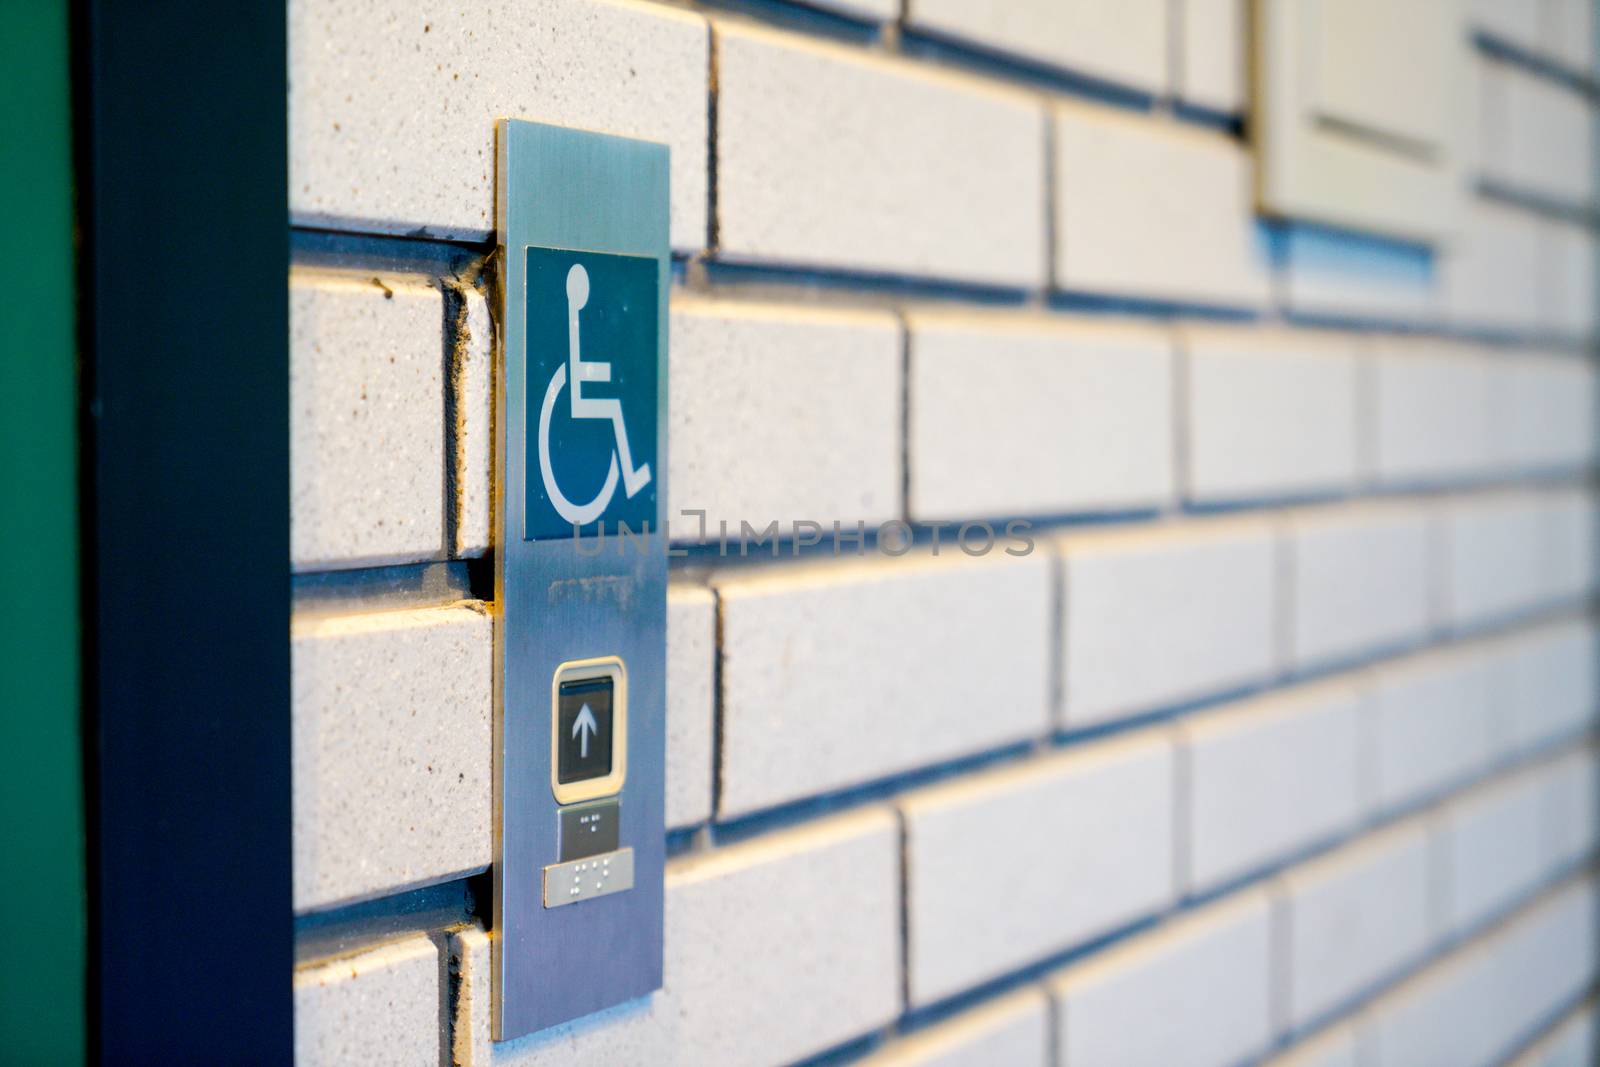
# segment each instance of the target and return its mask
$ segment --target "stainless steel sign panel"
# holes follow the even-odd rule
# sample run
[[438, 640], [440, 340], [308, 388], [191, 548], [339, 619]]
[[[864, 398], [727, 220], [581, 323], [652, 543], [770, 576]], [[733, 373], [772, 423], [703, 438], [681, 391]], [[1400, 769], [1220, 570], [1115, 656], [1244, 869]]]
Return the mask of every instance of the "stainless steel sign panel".
[[[498, 129], [497, 211], [502, 334], [496, 403], [496, 791], [492, 1016], [496, 1041], [527, 1034], [651, 992], [661, 983], [664, 754], [666, 419], [668, 240], [668, 149], [662, 145], [534, 123], [503, 121]], [[572, 859], [579, 829], [604, 836], [609, 851]]]

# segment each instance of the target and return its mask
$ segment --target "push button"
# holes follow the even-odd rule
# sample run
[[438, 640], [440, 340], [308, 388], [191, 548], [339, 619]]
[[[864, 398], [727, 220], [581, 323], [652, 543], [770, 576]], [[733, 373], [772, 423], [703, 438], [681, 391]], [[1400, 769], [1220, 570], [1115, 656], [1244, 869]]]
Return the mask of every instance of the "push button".
[[620, 795], [627, 775], [628, 690], [626, 666], [618, 656], [564, 662], [555, 672], [550, 689], [550, 754], [549, 773], [552, 792], [558, 804], [563, 806]]
[[564, 784], [606, 777], [612, 772], [614, 732], [613, 702], [614, 682], [608, 677], [561, 683], [559, 693], [557, 782]]

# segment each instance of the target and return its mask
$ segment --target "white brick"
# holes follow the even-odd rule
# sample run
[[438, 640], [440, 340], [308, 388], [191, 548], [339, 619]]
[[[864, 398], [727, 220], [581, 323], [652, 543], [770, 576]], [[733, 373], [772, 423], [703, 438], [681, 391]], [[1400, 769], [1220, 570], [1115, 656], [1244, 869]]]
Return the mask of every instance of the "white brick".
[[474, 928], [452, 939], [462, 981], [456, 1000], [454, 1056], [459, 1067], [520, 1067], [643, 1064], [677, 1067], [754, 1065], [801, 1060], [882, 1026], [894, 1017], [899, 1007], [897, 833], [893, 816], [881, 809], [868, 809], [669, 862], [666, 877], [663, 990], [652, 996], [513, 1041], [489, 1042], [490, 959], [488, 937]]
[[1545, 471], [1579, 468], [1594, 462], [1596, 443], [1596, 369], [1590, 360], [1576, 357], [1517, 354], [1498, 359], [1496, 379], [1501, 392], [1502, 424], [1499, 428], [1506, 460], [1518, 468]]
[[422, 280], [397, 277], [355, 277], [297, 270], [290, 278], [290, 356], [291, 558], [296, 571], [410, 562], [440, 557], [444, 551], [444, 407], [443, 302], [440, 292]]
[[1502, 121], [1486, 128], [1484, 149], [1486, 177], [1518, 189], [1576, 204], [1586, 203], [1593, 196], [1591, 115], [1587, 102], [1579, 93], [1546, 77], [1504, 64], [1497, 75], [1491, 74], [1485, 92], [1501, 94]]
[[787, 532], [798, 522], [876, 524], [899, 515], [901, 484], [901, 337], [898, 321], [889, 313], [818, 311], [803, 308], [689, 300], [674, 303], [671, 318], [669, 517], [675, 539], [699, 539], [702, 519], [684, 512], [703, 509], [706, 538], [715, 540], [724, 521], [731, 538], [739, 538], [742, 520], [759, 533], [775, 520]]
[[909, 1000], [920, 1007], [1089, 939], [1162, 908], [1173, 897], [1173, 753], [1168, 733], [1160, 731], [1072, 749], [987, 774], [970, 776], [915, 792], [900, 801], [906, 836], [906, 924]]
[[463, 606], [296, 620], [292, 633], [292, 696], [294, 907], [303, 911], [453, 877], [486, 867], [491, 860], [492, 776], [492, 620], [483, 611]]
[[1484, 475], [1499, 448], [1498, 437], [1491, 435], [1491, 414], [1504, 399], [1492, 390], [1498, 363], [1477, 347], [1385, 338], [1373, 357], [1373, 473], [1380, 483], [1389, 486], [1418, 485]]
[[1539, 592], [1540, 600], [1562, 602], [1583, 599], [1594, 591], [1596, 583], [1596, 551], [1600, 541], [1600, 504], [1590, 490], [1579, 488], [1565, 488], [1541, 494], [1539, 505], [1543, 536], [1538, 547], [1542, 559]]
[[667, 772], [665, 818], [667, 827], [680, 827], [705, 822], [711, 815], [716, 640], [715, 633], [715, 599], [708, 589], [673, 583], [668, 587], [666, 744]]
[[1543, 42], [1548, 54], [1558, 62], [1566, 64], [1581, 74], [1593, 77], [1593, 13], [1591, 0], [1544, 0], [1542, 5], [1543, 19]]
[[1546, 792], [1537, 768], [1472, 791], [1450, 803], [1437, 814], [1434, 829], [1444, 891], [1443, 928], [1458, 934], [1474, 927], [1511, 906], [1532, 889], [1546, 873], [1543, 826]]
[[968, 0], [907, 0], [906, 24], [914, 29], [989, 50], [1009, 53], [1027, 60], [1158, 93], [1167, 89], [1168, 18], [1166, 0], [1014, 0], [1005, 4], [972, 3]]
[[1274, 546], [1272, 530], [1264, 522], [1220, 521], [1082, 534], [1061, 541], [1064, 558], [1064, 708], [1067, 724], [1078, 727], [1184, 702], [1260, 681], [1274, 671]]
[[1531, 1026], [1575, 994], [1594, 972], [1594, 889], [1588, 882], [1575, 882], [1549, 896], [1486, 939], [1453, 954], [1379, 1000], [1364, 1018], [1369, 1054], [1362, 1067], [1472, 1067], [1499, 1062], [1507, 1048]]
[[1281, 1027], [1298, 1030], [1340, 1007], [1368, 988], [1419, 958], [1429, 947], [1432, 931], [1428, 838], [1425, 826], [1414, 821], [1362, 840], [1287, 873], [1280, 881], [1275, 914], [1281, 972], [1277, 988]]
[[340, 1067], [351, 1063], [437, 1064], [440, 1050], [440, 972], [438, 948], [427, 937], [415, 935], [359, 954], [297, 969], [294, 975], [294, 1063], [299, 1067]]
[[1550, 870], [1559, 870], [1587, 858], [1594, 850], [1600, 830], [1600, 765], [1594, 747], [1583, 747], [1541, 766], [1543, 794], [1542, 848], [1545, 865]]
[[1044, 552], [1011, 559], [998, 548], [986, 559], [969, 558], [948, 544], [937, 559], [923, 552], [897, 560], [874, 559], [725, 572], [715, 578], [722, 610], [721, 817], [733, 816], [1044, 734], [1050, 726], [1049, 661], [1051, 566]]
[[1244, 1061], [1265, 1049], [1272, 1033], [1269, 1020], [1269, 939], [1268, 900], [1262, 892], [1251, 892], [1199, 910], [1062, 972], [1051, 987], [1057, 1002], [1057, 1041], [1064, 1064], [1184, 1064], [1188, 1067], [1219, 1067]]
[[1459, 628], [1484, 623], [1528, 609], [1549, 589], [1549, 560], [1545, 558], [1547, 525], [1540, 498], [1530, 493], [1503, 493], [1459, 498], [1443, 508], [1444, 556], [1442, 603], [1447, 621]]
[[1525, 751], [1591, 727], [1595, 720], [1600, 684], [1597, 667], [1600, 655], [1594, 624], [1586, 618], [1560, 621], [1519, 634], [1509, 645], [1508, 686], [1506, 699], [1507, 731], [1512, 747]]
[[466, 557], [482, 556], [489, 548], [492, 540], [492, 465], [495, 446], [493, 428], [494, 374], [494, 321], [487, 297], [476, 287], [463, 288], [457, 321], [450, 387], [454, 400], [454, 475], [453, 482], [455, 535], [451, 555]]
[[1192, 329], [1184, 332], [1184, 473], [1188, 495], [1198, 501], [1238, 500], [1270, 495], [1324, 492], [1350, 487], [1357, 475], [1357, 361], [1352, 343], [1326, 335], [1273, 331]]
[[716, 30], [718, 54], [717, 203], [720, 253], [728, 259], [928, 276], [1007, 286], [1038, 287], [1044, 278], [1043, 114], [1027, 95], [991, 87], [984, 81], [790, 35], [719, 23]]
[[1338, 682], [1286, 690], [1179, 721], [1178, 732], [1185, 794], [1180, 801], [1185, 887], [1192, 892], [1214, 887], [1350, 828], [1363, 815], [1361, 721], [1363, 693], [1349, 684]]
[[1544, 263], [1543, 231], [1539, 217], [1523, 209], [1480, 198], [1473, 201], [1452, 241], [1439, 255], [1439, 279], [1444, 315], [1454, 326], [1532, 331], [1540, 326], [1544, 296], [1541, 283]]
[[1364, 1067], [1359, 1057], [1360, 1049], [1357, 1031], [1349, 1025], [1338, 1025], [1322, 1032], [1308, 1040], [1294, 1045], [1281, 1055], [1266, 1061], [1265, 1067]]
[[1391, 811], [1437, 793], [1486, 768], [1496, 755], [1497, 724], [1488, 664], [1480, 647], [1469, 647], [1462, 650], [1427, 653], [1373, 671], [1368, 729], [1374, 767], [1373, 786], [1379, 810]]
[[1225, 112], [1238, 112], [1245, 108], [1247, 65], [1246, 0], [1180, 0], [1181, 36], [1178, 43], [1179, 55], [1178, 95], [1189, 103]]
[[961, 1013], [947, 1021], [916, 1032], [859, 1061], [862, 1067], [990, 1067], [999, 1063], [1011, 1067], [1047, 1067], [1050, 1055], [1048, 1001], [1042, 990], [1027, 989]]
[[1301, 668], [1346, 659], [1359, 654], [1413, 644], [1425, 636], [1430, 621], [1430, 526], [1427, 513], [1418, 507], [1382, 505], [1303, 510], [1292, 513], [1287, 522], [1290, 594], [1289, 643], [1292, 665]]
[[1542, 277], [1544, 296], [1542, 324], [1549, 333], [1586, 340], [1595, 334], [1597, 319], [1596, 282], [1596, 259], [1600, 254], [1594, 232], [1584, 227], [1559, 221], [1548, 221], [1543, 228], [1544, 271]]
[[1537, 49], [1541, 34], [1542, 0], [1470, 0], [1471, 20], [1474, 26], [1501, 40], [1529, 49]]
[[1054, 285], [1059, 288], [1166, 300], [1253, 306], [1264, 303], [1268, 292], [1267, 254], [1253, 214], [1250, 159], [1236, 139], [1195, 127], [1097, 107], [1066, 105], [1057, 108], [1055, 120], [1055, 184], [1056, 221]]
[[1578, 1007], [1555, 1025], [1538, 1042], [1512, 1061], [1510, 1067], [1592, 1067], [1600, 1058], [1600, 1016], [1597, 1016], [1595, 1002], [1591, 999]]
[[918, 315], [910, 319], [909, 423], [910, 513], [918, 520], [1154, 507], [1173, 497], [1173, 358], [1171, 341], [1157, 330], [1042, 317]]
[[708, 31], [703, 18], [657, 5], [613, 0], [545, 0], [534, 7], [508, 1], [406, 13], [381, 0], [294, 0], [288, 11], [290, 212], [295, 224], [478, 240], [493, 233], [494, 124], [502, 116], [591, 129], [667, 143], [671, 149], [671, 240], [676, 249], [702, 248], [707, 233]]

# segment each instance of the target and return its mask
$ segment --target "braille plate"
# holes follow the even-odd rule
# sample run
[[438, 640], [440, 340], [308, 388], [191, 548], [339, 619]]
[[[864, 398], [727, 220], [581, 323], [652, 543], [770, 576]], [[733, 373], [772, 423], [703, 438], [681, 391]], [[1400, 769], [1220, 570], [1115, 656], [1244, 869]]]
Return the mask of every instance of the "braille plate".
[[544, 867], [544, 907], [555, 908], [631, 889], [634, 883], [633, 848], [624, 848], [617, 851]]

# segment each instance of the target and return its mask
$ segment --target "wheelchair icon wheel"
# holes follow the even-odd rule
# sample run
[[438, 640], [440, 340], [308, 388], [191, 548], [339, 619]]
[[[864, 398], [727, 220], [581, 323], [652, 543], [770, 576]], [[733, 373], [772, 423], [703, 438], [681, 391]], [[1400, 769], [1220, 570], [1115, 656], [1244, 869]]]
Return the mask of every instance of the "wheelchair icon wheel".
[[562, 362], [555, 370], [546, 389], [540, 410], [538, 451], [542, 479], [548, 498], [558, 514], [575, 526], [587, 525], [597, 519], [609, 505], [616, 489], [620, 474], [616, 452], [612, 451], [607, 477], [598, 494], [586, 504], [575, 504], [564, 495], [557, 482], [550, 459], [549, 437], [551, 416], [560, 393], [567, 384], [567, 364]]

